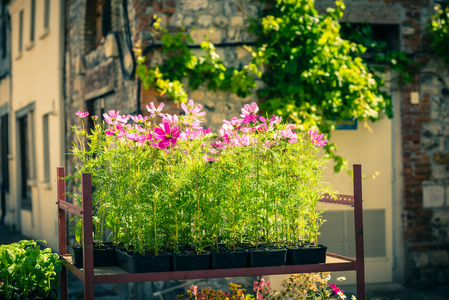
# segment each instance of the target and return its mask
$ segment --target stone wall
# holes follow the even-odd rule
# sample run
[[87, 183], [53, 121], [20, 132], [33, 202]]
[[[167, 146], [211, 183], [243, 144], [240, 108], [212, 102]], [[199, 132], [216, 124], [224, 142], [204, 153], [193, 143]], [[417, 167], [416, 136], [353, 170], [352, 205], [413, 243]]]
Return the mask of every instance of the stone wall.
[[409, 255], [410, 260], [406, 272], [410, 274], [409, 283], [419, 282], [424, 284], [449, 282], [449, 257], [447, 247], [449, 243], [449, 92], [449, 73], [447, 68], [440, 59], [434, 58], [421, 70], [420, 85], [420, 104], [403, 103], [409, 112], [415, 112], [414, 116], [409, 117], [408, 124], [414, 128], [415, 133], [410, 138], [411, 142], [404, 146], [405, 151], [410, 154], [405, 165], [404, 173], [412, 175], [417, 184], [416, 186], [406, 185], [406, 199], [414, 199], [408, 203], [408, 217], [406, 241], [409, 246]]

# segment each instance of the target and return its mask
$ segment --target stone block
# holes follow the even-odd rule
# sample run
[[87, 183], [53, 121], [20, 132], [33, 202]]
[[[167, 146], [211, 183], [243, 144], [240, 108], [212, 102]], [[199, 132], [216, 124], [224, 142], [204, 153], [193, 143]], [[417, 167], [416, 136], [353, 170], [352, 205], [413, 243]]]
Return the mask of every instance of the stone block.
[[433, 251], [430, 256], [430, 261], [432, 265], [437, 266], [447, 266], [449, 263], [449, 259], [448, 252], [444, 250], [439, 250], [437, 251]]
[[250, 54], [250, 52], [246, 49], [243, 47], [237, 47], [235, 53], [236, 51], [237, 59], [239, 59], [240, 60], [245, 58], [249, 56]]
[[214, 21], [214, 26], [215, 26], [219, 28], [226, 28], [229, 24], [229, 20], [225, 16], [221, 15], [215, 17], [213, 23]]
[[209, 14], [213, 16], [217, 15], [222, 12], [222, 6], [220, 2], [212, 2], [208, 4], [210, 5], [209, 6], [207, 11], [208, 13]]
[[432, 138], [428, 138], [425, 137], [421, 138], [421, 144], [423, 149], [426, 150], [430, 150], [438, 146], [438, 140]]
[[244, 22], [243, 17], [239, 16], [232, 16], [230, 20], [231, 26], [236, 27], [243, 27]]
[[431, 225], [435, 227], [441, 227], [448, 226], [449, 224], [449, 210], [447, 209], [442, 209], [438, 210], [435, 210], [431, 220]]
[[423, 189], [423, 207], [425, 208], [438, 207], [442, 207], [444, 203], [444, 188], [441, 186], [428, 185], [430, 186], [424, 186]]
[[429, 136], [444, 135], [448, 135], [449, 133], [449, 126], [445, 126], [441, 124], [436, 123], [432, 123], [430, 124], [424, 124], [423, 128], [423, 132], [424, 136]]
[[108, 34], [106, 37], [104, 44], [105, 52], [105, 57], [107, 58], [114, 57], [112, 58], [118, 57], [118, 49], [117, 42], [113, 34]]
[[184, 15], [181, 13], [175, 13], [170, 19], [170, 23], [175, 26], [178, 27], [184, 26], [184, 22], [183, 24], [184, 19]]
[[414, 266], [417, 268], [421, 268], [426, 267], [429, 263], [429, 259], [426, 253], [420, 253], [413, 257], [414, 262]]
[[222, 39], [222, 35], [220, 30], [211, 30], [213, 31], [206, 29], [201, 29], [193, 31], [190, 34], [194, 42], [194, 44], [200, 44], [200, 43], [208, 38], [210, 42], [215, 43], [220, 43]]
[[83, 56], [80, 55], [75, 58], [75, 72], [78, 76], [79, 75], [85, 74], [85, 65], [84, 61]]
[[434, 152], [433, 155], [434, 162], [438, 164], [449, 164], [449, 152]]
[[190, 98], [194, 100], [195, 101], [202, 101], [204, 98], [205, 94], [204, 92], [199, 90], [197, 90], [193, 91], [190, 95]]
[[449, 166], [443, 165], [436, 165], [432, 167], [432, 174], [435, 179], [449, 179]]
[[235, 28], [230, 28], [232, 29], [227, 30], [227, 36], [228, 40], [233, 41], [240, 41], [242, 40], [241, 31]]
[[198, 11], [201, 9], [206, 9], [208, 6], [208, 0], [181, 0], [180, 3], [183, 11], [184, 10]]
[[213, 30], [210, 34], [209, 38], [211, 42], [216, 44], [217, 43], [221, 43], [222, 41], [222, 34], [221, 30]]
[[183, 22], [183, 26], [189, 27], [193, 26], [193, 25], [195, 21], [195, 19], [191, 16], [185, 16]]
[[212, 23], [212, 16], [210, 15], [200, 15], [198, 18], [198, 25], [201, 27], [210, 27]]
[[[449, 207], [449, 187], [446, 187], [446, 207]], [[449, 236], [449, 231], [448, 234]]]

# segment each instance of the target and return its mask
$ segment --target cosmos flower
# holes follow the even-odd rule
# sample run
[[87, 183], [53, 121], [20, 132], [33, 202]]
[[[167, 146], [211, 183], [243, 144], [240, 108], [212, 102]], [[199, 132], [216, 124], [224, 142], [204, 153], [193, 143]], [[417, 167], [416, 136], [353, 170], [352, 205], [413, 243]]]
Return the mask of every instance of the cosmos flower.
[[89, 112], [84, 112], [78, 111], [75, 115], [82, 119], [88, 116], [89, 114]]
[[322, 134], [318, 136], [318, 131], [313, 132], [311, 128], [309, 131], [309, 135], [313, 144], [320, 147], [325, 146], [328, 141], [329, 140], [323, 140], [324, 134]]

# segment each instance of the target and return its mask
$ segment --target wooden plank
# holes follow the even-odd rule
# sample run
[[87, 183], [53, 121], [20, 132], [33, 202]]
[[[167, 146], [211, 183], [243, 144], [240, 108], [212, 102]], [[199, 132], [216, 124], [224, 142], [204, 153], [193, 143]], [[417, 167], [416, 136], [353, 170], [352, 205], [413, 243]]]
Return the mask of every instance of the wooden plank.
[[200, 279], [203, 278], [218, 278], [231, 277], [271, 275], [319, 272], [346, 271], [354, 271], [356, 266], [354, 262], [345, 262], [343, 263], [320, 264], [308, 265], [286, 266], [245, 268], [231, 269], [203, 270], [187, 271], [177, 271], [153, 273], [139, 273], [133, 274], [127, 273], [123, 274], [96, 274], [94, 279], [96, 284], [120, 283], [131, 282], [161, 281], [172, 280]]
[[83, 209], [82, 208], [75, 205], [74, 204], [59, 200], [57, 204], [59, 205], [59, 208], [71, 213], [77, 216], [82, 217], [83, 213]]
[[66, 254], [64, 255], [60, 255], [60, 259], [61, 259], [64, 266], [78, 278], [83, 282], [84, 282], [84, 276], [82, 271], [74, 266], [73, 263], [72, 258], [70, 254]]

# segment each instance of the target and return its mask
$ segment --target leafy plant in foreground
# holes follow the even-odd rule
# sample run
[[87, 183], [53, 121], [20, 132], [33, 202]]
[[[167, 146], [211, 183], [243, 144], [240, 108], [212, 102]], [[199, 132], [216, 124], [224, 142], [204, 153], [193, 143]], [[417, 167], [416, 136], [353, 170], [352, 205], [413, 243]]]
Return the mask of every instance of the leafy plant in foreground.
[[19, 242], [6, 245], [0, 245], [0, 299], [23, 299], [35, 297], [46, 297], [51, 296], [56, 299], [55, 289], [58, 283], [58, 274], [62, 268], [60, 263], [58, 254], [52, 253], [50, 248], [41, 249], [37, 242], [44, 242], [46, 241], [23, 240]]

